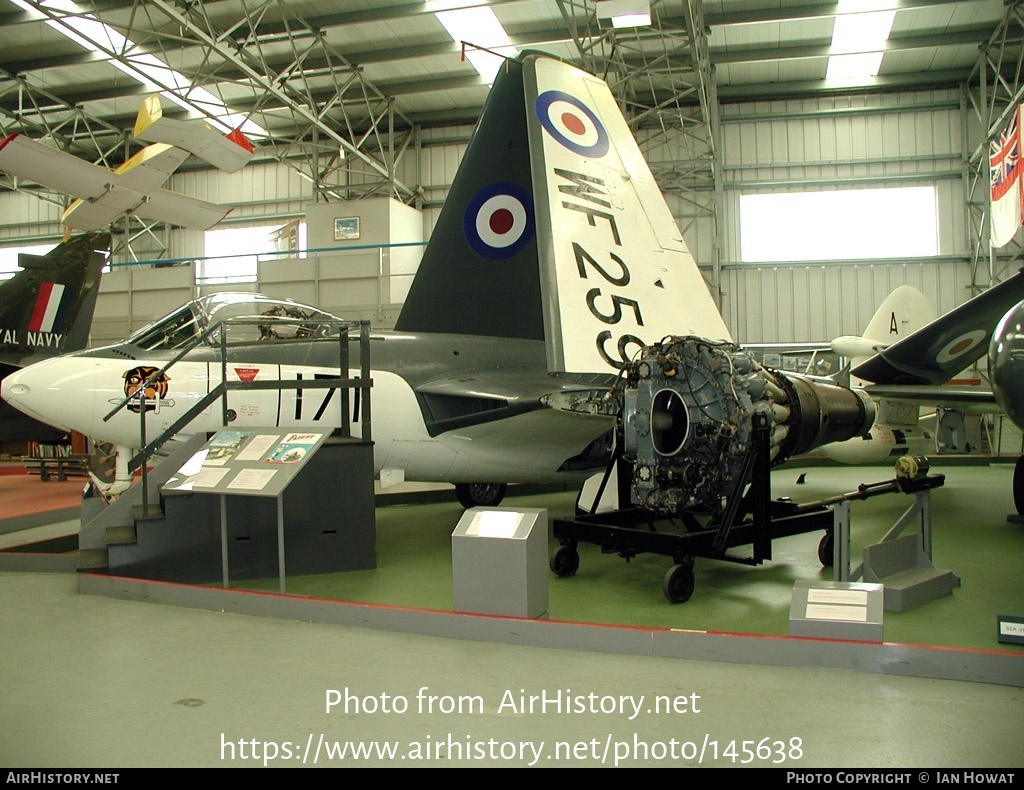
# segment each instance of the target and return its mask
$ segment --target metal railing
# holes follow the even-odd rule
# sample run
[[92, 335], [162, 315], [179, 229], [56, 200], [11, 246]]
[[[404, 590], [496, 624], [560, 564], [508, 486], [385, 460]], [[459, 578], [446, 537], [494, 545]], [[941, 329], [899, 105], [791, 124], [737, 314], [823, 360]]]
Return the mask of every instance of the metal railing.
[[[296, 325], [296, 336], [284, 339], [229, 341], [229, 333], [242, 327], [256, 327], [262, 334], [267, 325], [268, 317], [227, 319], [212, 325], [183, 345], [168, 362], [147, 377], [135, 391], [125, 396], [102, 419], [107, 422], [123, 409], [130, 409], [137, 403], [140, 417], [140, 451], [129, 461], [128, 472], [141, 468], [144, 506], [148, 512], [147, 462], [168, 440], [174, 437], [217, 400], [221, 399], [221, 423], [224, 428], [234, 419], [228, 403], [228, 392], [242, 390], [330, 389], [339, 391], [340, 426], [335, 432], [346, 438], [351, 437], [350, 392], [354, 390], [355, 405], [359, 412], [360, 438], [367, 443], [372, 441], [371, 420], [369, 330], [369, 321], [329, 321], [274, 317], [273, 326], [277, 330], [290, 325]], [[191, 352], [204, 345], [219, 349], [220, 381], [152, 441], [148, 441], [146, 428], [147, 400], [158, 402], [159, 398], [147, 399], [146, 390], [164, 379], [165, 374]], [[227, 374], [229, 351], [266, 346], [271, 343], [278, 348], [292, 344], [338, 343], [338, 376], [291, 380], [275, 379], [228, 381]], [[358, 358], [359, 376], [349, 377], [351, 331], [357, 329], [359, 343]]]

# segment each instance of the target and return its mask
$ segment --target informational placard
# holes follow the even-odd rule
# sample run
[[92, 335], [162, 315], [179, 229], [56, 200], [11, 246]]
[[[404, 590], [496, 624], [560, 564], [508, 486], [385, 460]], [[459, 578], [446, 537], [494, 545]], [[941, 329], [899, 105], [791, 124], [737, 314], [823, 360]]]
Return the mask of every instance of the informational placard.
[[252, 436], [252, 431], [226, 431], [219, 432], [210, 443], [208, 453], [203, 464], [207, 466], [221, 466], [235, 458], [239, 450]]
[[790, 609], [790, 635], [794, 636], [879, 642], [883, 640], [884, 585], [876, 583], [811, 580], [797, 580], [794, 585]]
[[164, 493], [187, 492], [266, 496], [278, 496], [318, 449], [328, 435], [320, 430], [225, 429], [214, 435], [198, 452], [193, 455], [163, 487]]
[[998, 633], [998, 640], [1001, 643], [1012, 644], [1024, 644], [1024, 617], [1020, 617], [1003, 615], [997, 615]]

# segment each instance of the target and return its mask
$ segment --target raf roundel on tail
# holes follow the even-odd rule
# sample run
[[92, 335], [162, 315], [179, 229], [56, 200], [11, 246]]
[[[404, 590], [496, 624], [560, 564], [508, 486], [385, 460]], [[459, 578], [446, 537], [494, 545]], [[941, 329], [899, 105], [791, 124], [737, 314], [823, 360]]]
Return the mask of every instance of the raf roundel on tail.
[[538, 97], [535, 104], [535, 111], [542, 126], [554, 139], [574, 153], [580, 156], [596, 159], [603, 157], [609, 151], [609, 141], [608, 134], [601, 122], [592, 110], [576, 98], [560, 90], [549, 90]]
[[534, 223], [532, 199], [529, 192], [514, 183], [498, 183], [481, 189], [470, 201], [465, 212], [465, 233], [471, 247], [482, 256], [495, 260], [501, 260], [517, 254], [533, 239]]

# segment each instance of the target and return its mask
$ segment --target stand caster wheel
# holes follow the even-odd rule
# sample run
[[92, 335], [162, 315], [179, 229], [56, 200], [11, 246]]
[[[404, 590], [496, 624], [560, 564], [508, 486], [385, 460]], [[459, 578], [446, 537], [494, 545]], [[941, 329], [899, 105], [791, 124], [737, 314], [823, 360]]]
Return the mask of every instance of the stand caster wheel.
[[555, 575], [562, 578], [574, 576], [578, 569], [580, 558], [574, 546], [562, 546], [552, 554], [549, 564], [550, 569]]
[[823, 567], [832, 567], [834, 562], [834, 533], [828, 530], [822, 537], [818, 545], [817, 552], [819, 561]]
[[692, 596], [695, 586], [695, 578], [691, 564], [675, 564], [666, 572], [663, 582], [663, 591], [666, 598], [672, 603], [684, 603]]

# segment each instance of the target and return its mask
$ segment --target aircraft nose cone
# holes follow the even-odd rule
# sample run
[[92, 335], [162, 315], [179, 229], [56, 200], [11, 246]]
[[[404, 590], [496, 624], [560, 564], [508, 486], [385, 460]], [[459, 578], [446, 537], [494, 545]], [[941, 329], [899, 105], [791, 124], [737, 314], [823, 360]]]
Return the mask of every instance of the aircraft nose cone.
[[26, 395], [30, 392], [30, 387], [19, 380], [18, 381], [19, 372], [14, 372], [4, 378], [0, 386], [0, 396], [4, 400], [13, 404], [13, 399]]
[[990, 379], [997, 403], [1007, 414], [1017, 427], [1024, 429], [1024, 301], [1010, 310], [1002, 319], [994, 332], [989, 351], [989, 365]]
[[45, 423], [69, 431], [69, 426], [63, 424], [61, 410], [46, 402], [45, 394], [46, 392], [47, 366], [51, 359], [15, 371], [5, 377], [0, 385], [0, 397], [16, 409], [33, 418]]
[[9, 383], [4, 380], [0, 393], [5, 401], [13, 397], [19, 397], [27, 395], [31, 392], [31, 388], [27, 385], [23, 383]]

